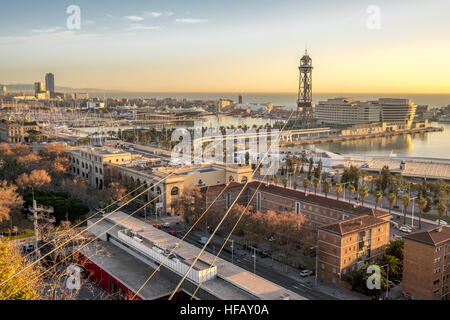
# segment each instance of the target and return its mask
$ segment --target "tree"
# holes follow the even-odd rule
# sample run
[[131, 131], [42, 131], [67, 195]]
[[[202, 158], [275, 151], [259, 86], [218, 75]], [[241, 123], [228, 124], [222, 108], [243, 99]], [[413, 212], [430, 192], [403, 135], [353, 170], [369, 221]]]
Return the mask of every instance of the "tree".
[[404, 251], [404, 242], [402, 238], [397, 238], [394, 240], [390, 241], [389, 245], [386, 248], [385, 254], [388, 255], [393, 256], [397, 258], [401, 261], [403, 261]]
[[326, 198], [331, 189], [331, 183], [327, 181], [324, 181], [322, 187], [322, 191], [325, 195]]
[[299, 184], [297, 180], [295, 180], [293, 184], [294, 190], [296, 190], [298, 188]]
[[408, 195], [404, 195], [402, 198], [403, 210], [403, 214], [404, 220], [403, 224], [407, 225], [406, 224], [406, 216], [407, 208], [411, 200], [411, 199]]
[[277, 175], [274, 176], [274, 181], [277, 186], [279, 182], [279, 176]]
[[285, 177], [282, 181], [284, 188], [286, 188], [288, 184], [289, 180], [286, 178]]
[[68, 151], [64, 146], [59, 143], [54, 142], [56, 143], [50, 143], [43, 145], [39, 152], [39, 154], [42, 158], [46, 159], [53, 160], [59, 157], [64, 157], [68, 152]]
[[336, 198], [338, 201], [341, 193], [342, 193], [343, 189], [342, 185], [340, 184], [336, 184], [334, 190], [336, 194]]
[[383, 196], [382, 192], [379, 190], [377, 190], [374, 195], [375, 201], [375, 209], [377, 208], [378, 204], [381, 200]]
[[428, 202], [424, 197], [420, 196], [417, 201], [417, 204], [419, 208], [419, 229], [421, 229], [421, 219], [424, 208], [427, 206]]
[[[436, 206], [436, 208], [438, 212], [440, 219], [443, 215], [447, 210], [447, 208], [445, 204], [441, 201], [439, 201]], [[439, 225], [440, 223], [441, 218], [439, 221]]]
[[354, 195], [355, 189], [354, 185], [350, 184], [349, 184], [348, 188], [349, 194], [349, 204], [352, 198], [353, 193]]
[[320, 185], [320, 179], [318, 178], [314, 178], [312, 182], [314, 186], [315, 190], [315, 194], [317, 194], [317, 190]]
[[13, 208], [16, 208], [21, 206], [23, 202], [22, 198], [17, 192], [17, 187], [14, 185], [10, 185], [5, 181], [0, 181], [0, 222], [10, 219], [10, 213]]
[[23, 173], [25, 174], [20, 175], [16, 182], [20, 190], [25, 191], [34, 188], [34, 189], [38, 189], [46, 187], [51, 181], [51, 179], [47, 172], [44, 170], [34, 170], [29, 174]]
[[320, 159], [317, 166], [314, 171], [314, 174], [315, 178], [321, 179], [319, 178], [321, 178], [322, 168], [322, 159]]
[[391, 255], [387, 255], [386, 253], [383, 258], [383, 264], [387, 264], [389, 267], [389, 274], [393, 276], [393, 278], [399, 278], [401, 273], [401, 269], [402, 261], [396, 257]]
[[362, 202], [362, 206], [364, 206], [364, 201], [367, 196], [368, 196], [369, 192], [369, 190], [367, 186], [366, 185], [362, 185], [359, 190], [358, 193], [360, 197]]
[[[0, 286], [0, 300], [37, 300], [39, 292], [39, 287], [42, 283], [42, 281], [34, 281], [37, 277], [39, 273], [38, 267], [34, 266], [28, 268], [24, 270], [24, 267], [29, 264], [22, 256], [18, 247], [14, 245], [12, 241], [8, 241], [0, 239], [0, 284], [15, 274], [17, 275]], [[21, 273], [17, 273], [22, 270], [23, 270]]]
[[389, 204], [389, 213], [391, 213], [391, 209], [393, 204], [396, 200], [396, 195], [394, 193], [390, 193], [388, 196], [388, 199], [387, 197]]
[[310, 182], [308, 178], [304, 178], [303, 181], [303, 185], [305, 193], [306, 193], [306, 191], [310, 184]]
[[[386, 271], [377, 264], [372, 263], [370, 264], [366, 262], [363, 266], [352, 274], [352, 279], [351, 283], [352, 285], [352, 289], [360, 292], [373, 298], [374, 299], [378, 299], [384, 291], [386, 286]], [[367, 284], [372, 281], [372, 285], [376, 281], [375, 276], [375, 272], [367, 272], [370, 265], [374, 267], [380, 271], [379, 283], [380, 284], [379, 288], [372, 288], [374, 289], [369, 288]]]

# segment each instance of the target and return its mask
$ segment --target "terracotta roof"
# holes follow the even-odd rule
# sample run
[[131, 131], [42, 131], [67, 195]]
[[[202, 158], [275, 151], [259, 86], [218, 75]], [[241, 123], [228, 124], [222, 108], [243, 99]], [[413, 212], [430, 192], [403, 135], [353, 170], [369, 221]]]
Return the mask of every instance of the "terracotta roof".
[[[377, 217], [384, 217], [390, 214], [383, 211], [375, 210], [371, 208], [359, 206], [355, 208], [354, 205], [344, 201], [313, 194], [310, 193], [306, 196], [304, 192], [299, 190], [295, 190], [278, 186], [271, 184], [267, 185], [266, 183], [263, 183], [260, 188], [260, 190], [269, 193], [276, 194], [281, 196], [298, 200], [304, 202], [322, 206], [337, 210], [341, 210], [347, 213], [353, 214], [358, 216], [369, 215]], [[251, 187], [257, 187], [260, 182], [258, 181], [253, 181], [248, 184], [250, 188]]]
[[201, 188], [200, 191], [205, 194], [216, 194], [220, 193], [227, 185], [227, 190], [238, 187], [242, 188], [243, 186], [244, 185], [236, 182], [232, 182], [228, 184], [229, 185], [223, 184], [210, 186], [204, 187]]
[[404, 237], [406, 239], [421, 242], [430, 245], [435, 246], [445, 242], [450, 241], [450, 227], [446, 226], [437, 226], [439, 227], [434, 227], [430, 229], [422, 231], [418, 231]]
[[383, 224], [388, 223], [388, 221], [369, 215], [358, 217], [351, 219], [335, 223], [320, 227], [319, 229], [342, 235], [353, 233], [364, 230], [368, 228]]

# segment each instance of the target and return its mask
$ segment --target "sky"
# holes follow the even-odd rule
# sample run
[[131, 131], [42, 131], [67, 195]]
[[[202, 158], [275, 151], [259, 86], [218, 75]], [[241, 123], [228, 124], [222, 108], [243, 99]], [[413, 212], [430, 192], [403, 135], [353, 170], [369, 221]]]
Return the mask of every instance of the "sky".
[[[313, 61], [313, 93], [450, 93], [450, 0], [425, 1], [421, 0], [222, 0], [70, 0], [10, 1], [0, 0], [0, 83], [8, 84], [44, 81], [45, 72], [54, 72], [57, 86], [139, 92], [296, 92], [298, 88], [298, 63], [306, 48]], [[70, 16], [66, 11], [70, 5], [79, 5], [81, 22], [79, 31], [68, 29], [67, 21]]]

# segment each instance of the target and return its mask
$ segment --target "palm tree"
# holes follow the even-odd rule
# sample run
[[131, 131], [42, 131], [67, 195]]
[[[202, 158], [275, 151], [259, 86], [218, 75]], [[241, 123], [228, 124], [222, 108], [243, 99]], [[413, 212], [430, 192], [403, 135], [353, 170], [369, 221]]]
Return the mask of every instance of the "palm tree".
[[286, 188], [288, 184], [289, 180], [286, 178], [285, 177], [282, 181], [282, 182], [284, 186], [284, 188]]
[[331, 189], [331, 183], [325, 180], [323, 183], [322, 187], [322, 191], [325, 195], [326, 198]]
[[391, 209], [393, 204], [396, 200], [396, 195], [394, 193], [390, 193], [388, 196], [389, 208], [389, 214], [391, 213]]
[[354, 186], [350, 184], [348, 188], [349, 194], [349, 204], [352, 198], [352, 194], [353, 195], [355, 191], [355, 187]]
[[274, 176], [274, 181], [277, 186], [279, 182], [279, 176], [277, 175]]
[[312, 182], [314, 186], [315, 190], [315, 194], [317, 194], [317, 190], [320, 185], [320, 179], [316, 177], [315, 177]]
[[403, 214], [404, 220], [403, 224], [407, 225], [406, 224], [406, 218], [407, 208], [411, 200], [411, 199], [408, 195], [404, 195], [402, 198], [403, 208]]
[[[438, 212], [440, 219], [443, 215], [447, 210], [447, 208], [445, 204], [441, 201], [440, 201], [436, 204], [436, 208]], [[439, 218], [439, 226], [440, 224], [441, 218], [440, 220]]]
[[366, 185], [362, 185], [358, 192], [360, 197], [361, 197], [362, 205], [363, 207], [364, 205], [364, 201], [365, 199], [368, 195], [369, 194], [369, 190], [367, 186]]
[[375, 209], [377, 209], [378, 204], [381, 200], [383, 196], [382, 192], [379, 190], [377, 190], [374, 195], [375, 201]]
[[341, 193], [342, 193], [343, 189], [342, 185], [340, 184], [336, 184], [334, 190], [336, 194], [336, 198], [338, 201]]
[[303, 181], [303, 185], [305, 193], [306, 193], [306, 191], [310, 184], [310, 182], [308, 178], [304, 178]]
[[417, 201], [417, 204], [419, 208], [419, 229], [421, 229], [421, 219], [422, 213], [424, 209], [427, 205], [428, 203], [427, 199], [420, 196]]
[[384, 263], [388, 265], [389, 267], [389, 271], [394, 277], [398, 277], [400, 275], [401, 271], [401, 263], [402, 263], [400, 259], [394, 256], [390, 255], [385, 255], [384, 258]]
[[295, 191], [299, 185], [298, 181], [296, 181], [298, 180], [294, 181], [293, 186]]

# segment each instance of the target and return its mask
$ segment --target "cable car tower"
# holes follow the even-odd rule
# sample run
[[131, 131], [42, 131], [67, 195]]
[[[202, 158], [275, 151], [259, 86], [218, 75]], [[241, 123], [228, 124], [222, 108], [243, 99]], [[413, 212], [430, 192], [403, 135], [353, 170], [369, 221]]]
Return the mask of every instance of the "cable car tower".
[[313, 116], [313, 108], [314, 108], [312, 100], [312, 69], [313, 71], [312, 60], [305, 49], [305, 55], [300, 59], [299, 74], [299, 85], [297, 103], [297, 118], [305, 120], [311, 120]]

